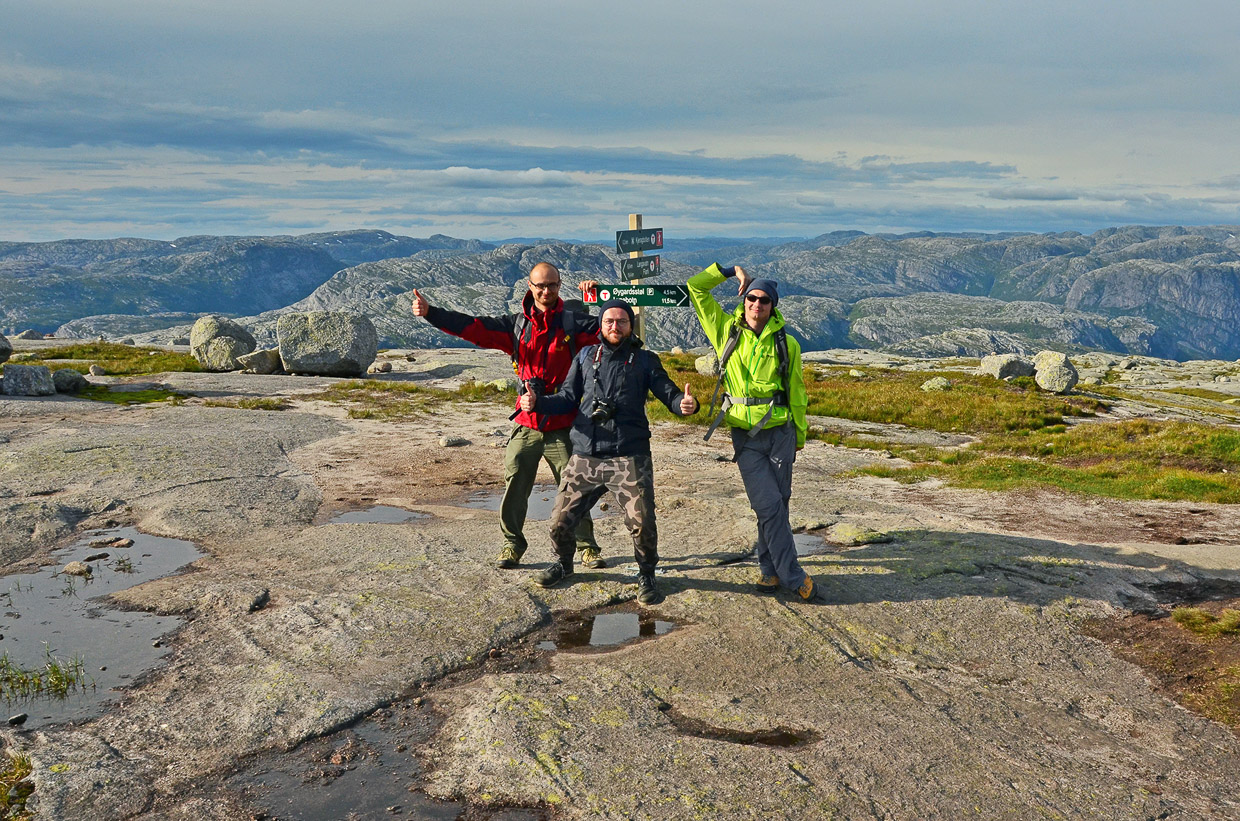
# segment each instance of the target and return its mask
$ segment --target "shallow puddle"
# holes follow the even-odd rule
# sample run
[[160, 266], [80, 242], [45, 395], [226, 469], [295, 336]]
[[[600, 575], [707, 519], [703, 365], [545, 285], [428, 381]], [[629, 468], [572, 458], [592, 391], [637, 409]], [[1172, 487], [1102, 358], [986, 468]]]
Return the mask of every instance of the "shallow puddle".
[[[536, 521], [549, 520], [557, 490], [555, 485], [540, 484], [534, 486], [528, 501], [527, 520]], [[499, 511], [504, 492], [478, 491], [470, 494], [460, 506], [475, 509]], [[616, 514], [616, 504], [611, 495], [605, 494], [591, 510], [591, 518], [596, 519]]]
[[[167, 652], [156, 640], [180, 626], [181, 618], [138, 611], [124, 611], [111, 606], [103, 596], [170, 574], [204, 555], [192, 542], [142, 534], [133, 527], [94, 532], [73, 545], [52, 554], [56, 564], [32, 574], [11, 575], [0, 579], [0, 651], [13, 666], [26, 670], [45, 667], [49, 655], [63, 666], [79, 658], [86, 683], [63, 699], [45, 696], [9, 697], [11, 690], [4, 688], [7, 713], [27, 713], [26, 728], [93, 717], [105, 711], [107, 702], [117, 697], [116, 691], [155, 666]], [[86, 562], [92, 574], [84, 578], [59, 572], [71, 561]], [[132, 539], [132, 547], [97, 544], [110, 539]]]
[[828, 552], [832, 547], [826, 543], [822, 537], [808, 532], [794, 533], [794, 541], [797, 555], [811, 555]]
[[339, 514], [329, 520], [328, 524], [355, 523], [371, 523], [398, 524], [420, 519], [430, 519], [430, 514], [402, 509], [394, 506], [379, 505], [363, 510], [347, 511]]
[[538, 649], [553, 651], [568, 651], [608, 647], [613, 648], [638, 640], [664, 634], [676, 628], [677, 624], [634, 612], [605, 612], [567, 617], [557, 621], [550, 630], [552, 637], [538, 642]]

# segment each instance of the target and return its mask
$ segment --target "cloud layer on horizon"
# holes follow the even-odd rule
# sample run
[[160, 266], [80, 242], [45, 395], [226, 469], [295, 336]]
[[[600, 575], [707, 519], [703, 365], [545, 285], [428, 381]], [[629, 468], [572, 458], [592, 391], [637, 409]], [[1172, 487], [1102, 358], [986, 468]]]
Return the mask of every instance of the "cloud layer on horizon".
[[381, 1], [356, 10], [275, 0], [255, 8], [236, 2], [119, 0], [105, 12], [58, 0], [12, 9], [0, 46], [0, 239], [281, 233], [366, 227], [493, 239], [521, 235], [604, 238], [638, 210], [674, 235], [813, 235], [830, 230], [1087, 230], [1122, 223], [1240, 223], [1240, 163], [1230, 145], [1240, 123], [1238, 32], [1240, 13], [1224, 2], [1196, 2], [1185, 8], [1087, 8], [1056, 2], [1020, 12], [964, 0], [934, 7], [894, 0], [866, 8], [796, 1], [755, 15], [750, 4], [689, 2], [672, 8], [645, 2], [605, 11], [543, 0], [530, 5], [466, 2], [452, 6]]

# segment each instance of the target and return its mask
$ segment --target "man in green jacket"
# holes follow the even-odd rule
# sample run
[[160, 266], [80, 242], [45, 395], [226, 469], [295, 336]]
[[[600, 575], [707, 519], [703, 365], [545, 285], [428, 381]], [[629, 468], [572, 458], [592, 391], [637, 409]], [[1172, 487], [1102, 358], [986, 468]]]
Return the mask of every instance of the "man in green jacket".
[[[750, 278], [741, 267], [722, 268], [716, 263], [688, 280], [689, 295], [702, 328], [714, 348], [724, 369], [721, 377], [725, 391], [721, 413], [712, 423], [707, 438], [722, 421], [730, 428], [734, 453], [750, 504], [758, 519], [757, 555], [762, 575], [755, 588], [764, 593], [775, 593], [781, 585], [796, 591], [807, 602], [821, 598], [814, 582], [798, 562], [789, 516], [793, 464], [797, 452], [805, 445], [807, 396], [803, 380], [799, 342], [784, 332], [785, 321], [777, 309], [779, 295], [776, 281]], [[742, 301], [729, 315], [710, 294], [712, 288], [735, 276]]]

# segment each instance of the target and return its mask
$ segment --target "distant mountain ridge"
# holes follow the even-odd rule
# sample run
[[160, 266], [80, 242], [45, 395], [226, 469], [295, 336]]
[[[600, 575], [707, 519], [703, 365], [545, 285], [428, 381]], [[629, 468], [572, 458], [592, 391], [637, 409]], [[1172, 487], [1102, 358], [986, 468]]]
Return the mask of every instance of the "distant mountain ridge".
[[[1084, 235], [1076, 232], [1037, 234], [867, 234], [847, 230], [795, 241], [665, 238], [663, 274], [646, 282], [681, 283], [711, 261], [744, 265], [752, 274], [780, 281], [781, 311], [808, 350], [854, 346], [938, 355], [968, 355], [1049, 347], [1067, 351], [1096, 349], [1179, 358], [1240, 358], [1240, 226], [1125, 226]], [[582, 279], [617, 280], [618, 259], [612, 247], [552, 240], [501, 245], [437, 236], [421, 239], [361, 230], [287, 237], [187, 237], [169, 243], [138, 239], [68, 240], [51, 243], [0, 243], [0, 327], [27, 328], [165, 340], [183, 325], [151, 330], [154, 315], [217, 312], [243, 317], [261, 337], [269, 335], [278, 314], [292, 310], [343, 309], [364, 311], [373, 318], [385, 346], [462, 345], [409, 315], [409, 290], [418, 286], [433, 302], [474, 314], [506, 312], [519, 306], [530, 265], [544, 259], [559, 265], [569, 286]], [[689, 309], [654, 309], [649, 341], [656, 349], [703, 342]], [[722, 285], [715, 294], [726, 305], [735, 304], [735, 294]], [[127, 330], [125, 315], [146, 317]]]

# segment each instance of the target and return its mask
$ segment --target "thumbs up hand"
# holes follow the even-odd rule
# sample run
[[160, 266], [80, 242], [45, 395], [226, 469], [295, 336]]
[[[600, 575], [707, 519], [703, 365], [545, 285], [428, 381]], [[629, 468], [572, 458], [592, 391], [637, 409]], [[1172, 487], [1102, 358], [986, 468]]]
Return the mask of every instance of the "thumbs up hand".
[[419, 293], [417, 289], [413, 289], [414, 296], [411, 307], [413, 315], [421, 317], [425, 317], [430, 307], [428, 301]]
[[691, 395], [691, 387], [687, 382], [680, 404], [681, 415], [686, 416], [693, 414], [699, 409], [699, 404], [696, 398]]

